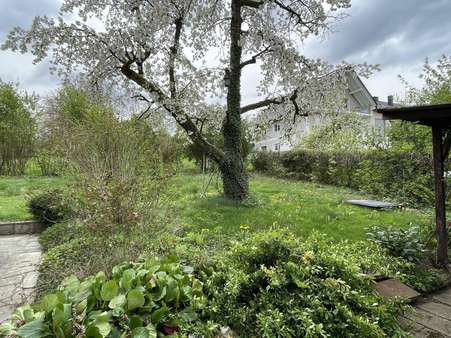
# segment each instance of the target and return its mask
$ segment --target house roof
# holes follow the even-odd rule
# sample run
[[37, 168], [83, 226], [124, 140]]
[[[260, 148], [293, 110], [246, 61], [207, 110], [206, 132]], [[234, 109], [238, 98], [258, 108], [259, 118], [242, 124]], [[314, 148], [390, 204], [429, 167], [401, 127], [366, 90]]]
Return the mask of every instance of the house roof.
[[347, 72], [348, 77], [348, 81], [349, 95], [353, 96], [363, 107], [367, 104], [376, 105], [376, 102], [371, 94], [361, 79], [358, 75], [354, 70]]
[[388, 102], [377, 100], [377, 105], [375, 106], [379, 109], [389, 108], [402, 107], [400, 104], [396, 103], [393, 103], [391, 106]]
[[445, 103], [447, 104], [424, 105], [405, 107], [386, 108], [376, 109], [378, 113], [382, 114], [384, 119], [393, 120], [401, 120], [413, 122], [424, 125], [440, 125], [444, 127], [451, 126], [451, 103]]

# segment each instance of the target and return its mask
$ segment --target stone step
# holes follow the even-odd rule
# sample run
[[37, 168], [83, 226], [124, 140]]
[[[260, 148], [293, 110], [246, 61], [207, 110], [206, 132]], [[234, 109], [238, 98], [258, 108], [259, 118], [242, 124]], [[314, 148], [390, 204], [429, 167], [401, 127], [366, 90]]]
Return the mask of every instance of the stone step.
[[28, 234], [39, 233], [43, 231], [45, 227], [39, 222], [34, 220], [24, 221], [4, 222], [0, 222], [0, 235]]
[[421, 294], [404, 284], [400, 281], [396, 279], [388, 279], [377, 282], [375, 288], [378, 293], [383, 297], [388, 298], [395, 298], [397, 297], [402, 298], [409, 302], [416, 300]]

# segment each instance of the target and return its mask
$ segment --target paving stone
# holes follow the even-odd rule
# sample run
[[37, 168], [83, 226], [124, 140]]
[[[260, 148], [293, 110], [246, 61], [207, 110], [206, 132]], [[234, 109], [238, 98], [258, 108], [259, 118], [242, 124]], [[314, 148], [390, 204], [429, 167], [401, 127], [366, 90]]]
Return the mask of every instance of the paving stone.
[[25, 275], [22, 282], [22, 288], [25, 289], [30, 289], [35, 287], [38, 278], [38, 274], [36, 271], [32, 271]]
[[448, 289], [446, 290], [434, 295], [433, 298], [434, 300], [445, 304], [449, 306], [451, 306], [451, 289]]
[[389, 279], [378, 282], [375, 287], [377, 292], [382, 296], [388, 298], [393, 298], [398, 297], [403, 298], [409, 301], [411, 301], [419, 297], [420, 295], [418, 292], [404, 284], [396, 279]]
[[11, 235], [9, 236], [0, 236], [0, 322], [8, 319], [15, 309], [24, 303], [33, 301], [34, 289], [38, 275], [38, 270], [41, 258], [41, 251], [37, 235]]
[[414, 313], [408, 315], [409, 319], [425, 327], [431, 331], [445, 336], [445, 337], [449, 337], [451, 334], [451, 321], [448, 320], [429, 312], [419, 308], [418, 307]]
[[432, 301], [428, 301], [417, 305], [416, 307], [448, 320], [451, 321], [451, 307], [441, 303], [439, 303]]

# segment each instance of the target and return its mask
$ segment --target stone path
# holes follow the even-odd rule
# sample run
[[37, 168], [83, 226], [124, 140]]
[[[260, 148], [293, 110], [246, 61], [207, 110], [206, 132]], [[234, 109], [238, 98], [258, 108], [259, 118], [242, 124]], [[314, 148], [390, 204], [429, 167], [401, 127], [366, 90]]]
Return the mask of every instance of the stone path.
[[12, 235], [10, 236], [0, 236], [0, 323], [8, 318], [17, 306], [32, 300], [34, 288], [38, 277], [38, 269], [41, 258], [41, 249], [38, 240], [38, 235]]
[[417, 338], [451, 338], [451, 287], [445, 290], [418, 301], [415, 305], [416, 309], [413, 313], [406, 316], [406, 323], [411, 329], [412, 335]]

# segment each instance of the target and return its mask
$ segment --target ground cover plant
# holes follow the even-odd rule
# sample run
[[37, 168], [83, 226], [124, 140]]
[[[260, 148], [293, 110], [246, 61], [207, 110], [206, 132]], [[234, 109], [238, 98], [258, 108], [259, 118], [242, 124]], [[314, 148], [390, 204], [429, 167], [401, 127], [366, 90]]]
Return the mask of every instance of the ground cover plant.
[[[363, 241], [350, 242], [346, 241], [332, 242], [323, 235], [316, 233], [303, 238], [283, 230], [254, 233], [247, 231], [231, 239], [222, 236], [224, 246], [207, 255], [199, 238], [173, 236], [169, 240], [163, 236], [158, 238], [159, 244], [172, 244], [153, 254], [151, 259], [141, 260], [136, 263], [123, 263], [115, 267], [108, 273], [98, 273], [81, 280], [74, 276], [67, 277], [54, 292], [45, 295], [35, 305], [19, 308], [10, 322], [0, 326], [0, 335], [17, 334], [21, 337], [28, 338], [35, 334], [61, 336], [116, 337], [127, 335], [134, 337], [161, 337], [166, 335], [185, 336], [198, 333], [206, 337], [214, 336], [220, 327], [227, 325], [242, 337], [296, 337], [300, 335], [307, 337], [405, 337], [405, 332], [397, 325], [396, 316], [407, 310], [400, 302], [381, 299], [373, 290], [374, 274], [399, 278], [409, 284], [414, 274], [413, 263], [403, 259], [392, 257], [380, 246]], [[220, 238], [210, 233], [202, 233], [208, 247]], [[434, 281], [440, 278], [426, 271], [424, 275]]]

